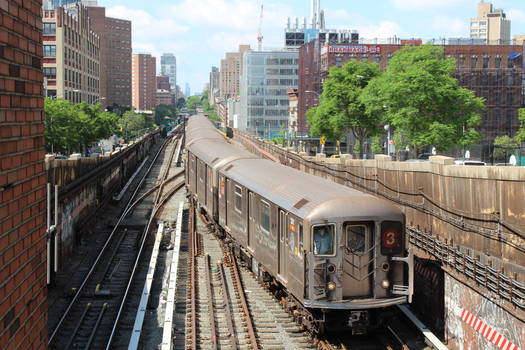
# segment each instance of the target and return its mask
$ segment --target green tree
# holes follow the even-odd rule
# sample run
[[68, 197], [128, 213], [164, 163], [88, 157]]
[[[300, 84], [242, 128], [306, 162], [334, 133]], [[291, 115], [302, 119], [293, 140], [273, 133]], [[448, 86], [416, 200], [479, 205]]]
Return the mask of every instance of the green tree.
[[133, 111], [127, 111], [119, 121], [119, 126], [121, 127], [122, 133], [126, 142], [137, 136], [139, 131], [145, 129], [147, 126], [146, 122], [146, 118], [150, 118], [145, 116], [141, 114], [136, 113]]
[[126, 106], [120, 105], [116, 103], [114, 103], [106, 108], [108, 112], [113, 113], [119, 117], [122, 117], [125, 112], [131, 110], [131, 108], [130, 106]]
[[519, 141], [515, 138], [511, 138], [506, 135], [502, 135], [504, 136], [499, 136], [495, 138], [494, 142], [494, 146], [493, 155], [494, 159], [506, 159], [508, 155], [512, 154], [512, 153], [519, 145]]
[[78, 110], [74, 109], [70, 102], [61, 98], [54, 99], [46, 98], [45, 97], [44, 110], [45, 131], [44, 132], [46, 149], [52, 152], [69, 154], [73, 152], [78, 146], [80, 142], [80, 137], [75, 131], [75, 125], [77, 124]]
[[364, 154], [363, 146], [366, 139], [383, 132], [381, 124], [381, 114], [372, 109], [367, 110], [364, 101], [360, 98], [369, 81], [380, 75], [378, 64], [359, 61], [349, 61], [340, 68], [336, 67], [331, 68], [323, 86], [323, 92], [320, 98], [320, 105], [309, 116], [309, 122], [314, 131], [330, 138], [338, 139], [350, 130], [359, 142], [359, 153], [360, 157]]
[[197, 106], [201, 106], [202, 105], [201, 98], [198, 96], [190, 96], [186, 101], [186, 105], [188, 109], [194, 113], [195, 113], [196, 109]]
[[169, 120], [164, 118], [167, 116], [167, 117], [175, 119], [177, 115], [178, 112], [176, 107], [172, 105], [163, 104], [159, 104], [161, 105], [156, 106], [154, 112], [154, 120], [155, 124], [160, 125], [169, 123]]
[[177, 100], [176, 108], [180, 110], [181, 109], [186, 106], [186, 100], [182, 97]]
[[385, 74], [370, 83], [361, 99], [370, 113], [383, 111], [385, 115], [384, 122], [394, 127], [394, 139], [399, 149], [408, 146], [417, 154], [427, 146], [435, 146], [438, 152], [448, 151], [454, 146], [461, 146], [465, 148], [479, 140], [480, 135], [474, 128], [479, 125], [481, 118], [480, 112], [484, 107], [484, 99], [475, 97], [474, 92], [458, 86], [457, 81], [452, 75], [456, 69], [455, 59], [444, 59], [443, 47], [428, 45], [418, 47], [406, 46], [395, 54], [390, 61]]
[[525, 142], [525, 108], [521, 108], [519, 111], [520, 128], [518, 133], [516, 136], [516, 140], [517, 138], [518, 142]]

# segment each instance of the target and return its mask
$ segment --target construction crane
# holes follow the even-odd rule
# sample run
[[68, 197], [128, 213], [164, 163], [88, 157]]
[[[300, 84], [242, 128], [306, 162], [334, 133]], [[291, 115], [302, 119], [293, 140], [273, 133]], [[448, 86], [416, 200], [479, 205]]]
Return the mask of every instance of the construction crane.
[[261, 4], [260, 19], [259, 18], [258, 36], [257, 38], [258, 42], [258, 51], [262, 51], [262, 41], [263, 37], [262, 32], [263, 11], [263, 4]]

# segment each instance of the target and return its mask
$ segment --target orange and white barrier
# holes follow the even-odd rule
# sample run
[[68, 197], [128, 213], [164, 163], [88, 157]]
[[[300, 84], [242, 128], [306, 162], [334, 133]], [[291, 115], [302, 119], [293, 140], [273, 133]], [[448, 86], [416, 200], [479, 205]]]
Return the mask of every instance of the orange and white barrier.
[[468, 311], [463, 308], [461, 314], [461, 319], [472, 327], [477, 332], [481, 334], [491, 342], [497, 346], [502, 350], [520, 350], [520, 348], [494, 329]]

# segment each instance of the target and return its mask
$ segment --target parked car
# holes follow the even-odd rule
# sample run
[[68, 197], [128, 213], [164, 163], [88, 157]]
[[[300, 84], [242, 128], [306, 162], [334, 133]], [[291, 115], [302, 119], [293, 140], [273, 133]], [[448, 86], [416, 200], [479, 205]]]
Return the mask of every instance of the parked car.
[[461, 160], [455, 160], [455, 164], [458, 165], [462, 165], [479, 166], [485, 166], [486, 164], [487, 163], [478, 160], [462, 159], [464, 160], [459, 159]]

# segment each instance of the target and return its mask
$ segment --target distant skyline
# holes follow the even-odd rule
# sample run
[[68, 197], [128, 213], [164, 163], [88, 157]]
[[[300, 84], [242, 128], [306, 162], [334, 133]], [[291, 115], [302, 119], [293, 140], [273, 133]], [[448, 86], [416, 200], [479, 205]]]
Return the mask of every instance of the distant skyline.
[[[261, 0], [189, 0], [165, 1], [151, 0], [147, 2], [136, 0], [99, 0], [98, 4], [107, 8], [107, 16], [132, 20], [132, 31], [133, 51], [137, 53], [150, 53], [158, 59], [164, 53], [173, 53], [177, 58], [177, 83], [182, 87], [189, 83], [192, 92], [201, 92], [208, 79], [212, 66], [220, 67], [220, 61], [226, 52], [236, 51], [239, 44], [250, 44], [253, 50], [257, 50], [257, 37]], [[326, 29], [356, 29], [362, 38], [387, 38], [391, 37], [432, 39], [469, 36], [469, 19], [477, 16], [477, 0], [379, 0], [360, 3], [340, 0], [321, 0], [321, 8], [325, 9]], [[287, 17], [310, 17], [310, 0], [264, 0], [263, 29], [263, 49], [283, 47], [285, 21]], [[525, 33], [525, 0], [499, 0], [491, 2], [495, 8], [502, 8], [511, 22], [511, 36]]]

